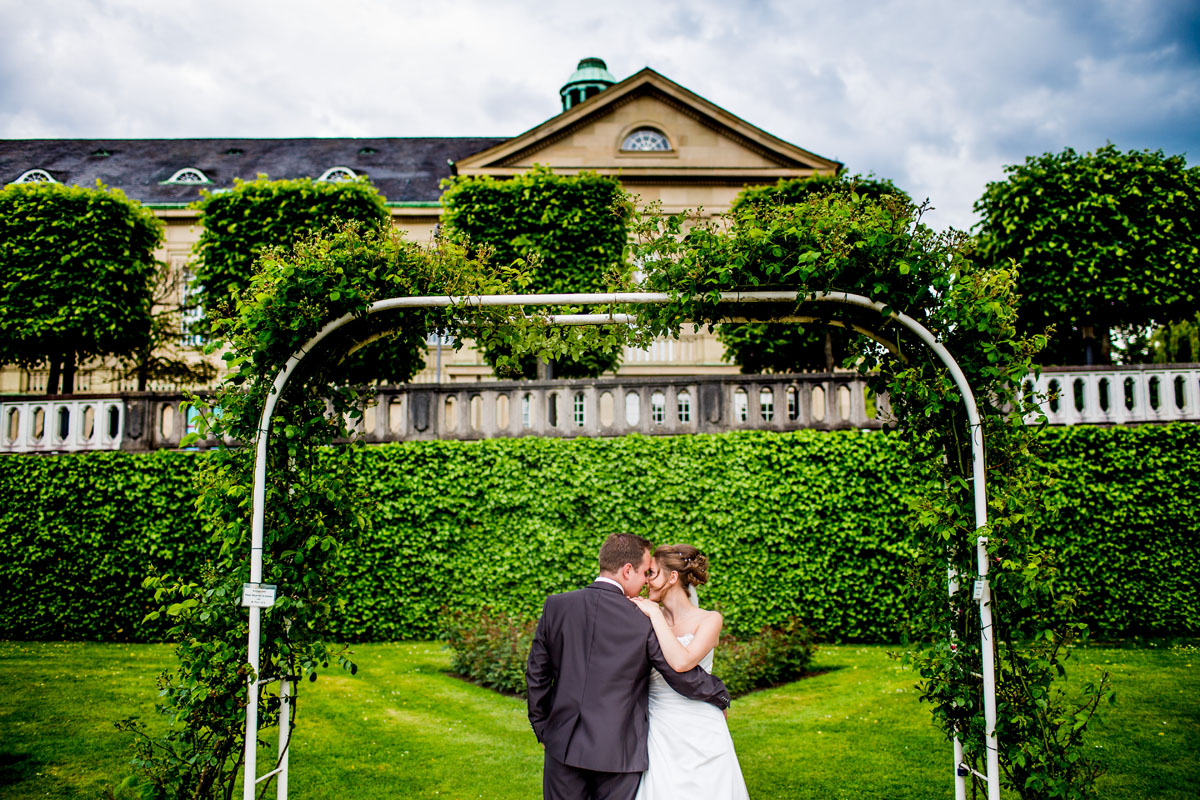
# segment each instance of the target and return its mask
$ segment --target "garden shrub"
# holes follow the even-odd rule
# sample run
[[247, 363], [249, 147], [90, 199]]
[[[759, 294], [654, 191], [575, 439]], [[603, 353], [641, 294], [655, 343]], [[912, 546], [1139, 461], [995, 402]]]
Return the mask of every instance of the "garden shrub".
[[443, 637], [451, 651], [451, 667], [454, 672], [475, 684], [513, 695], [526, 696], [524, 672], [536, 627], [536, 620], [489, 608], [485, 606], [470, 614], [459, 613], [448, 609], [440, 617]]
[[753, 636], [742, 638], [724, 635], [715, 651], [713, 673], [722, 679], [732, 696], [736, 697], [758, 689], [769, 687], [796, 680], [807, 672], [816, 648], [813, 631], [796, 620], [780, 628], [765, 627]]
[[[525, 669], [536, 626], [536, 620], [484, 606], [471, 613], [461, 613], [445, 609], [440, 618], [444, 639], [450, 647], [452, 670], [473, 683], [505, 693], [525, 697]], [[715, 653], [713, 673], [722, 679], [732, 696], [739, 696], [754, 690], [793, 681], [806, 673], [815, 649], [813, 631], [794, 621], [783, 628], [764, 628], [754, 635], [743, 639], [727, 636], [722, 637]]]

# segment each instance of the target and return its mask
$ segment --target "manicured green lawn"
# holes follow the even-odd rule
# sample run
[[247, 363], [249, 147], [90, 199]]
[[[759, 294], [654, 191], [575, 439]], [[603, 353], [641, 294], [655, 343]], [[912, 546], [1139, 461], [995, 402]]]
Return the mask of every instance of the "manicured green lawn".
[[[357, 646], [358, 676], [328, 674], [302, 688], [300, 716], [292, 751], [291, 798], [540, 798], [541, 753], [525, 720], [523, 702], [465, 684], [445, 674], [449, 657], [437, 642]], [[912, 674], [887, 657], [887, 647], [824, 647], [816, 662], [822, 673], [790, 685], [737, 700], [729, 721], [753, 798], [951, 798], [950, 749], [928, 723], [928, 710], [917, 702]], [[155, 672], [171, 665], [171, 651], [165, 646], [0, 642], [0, 798], [96, 797], [128, 772], [128, 741], [111, 727], [113, 721], [131, 712], [152, 718]], [[1074, 675], [1101, 665], [1114, 673], [1119, 699], [1091, 740], [1111, 769], [1101, 785], [1102, 798], [1189, 798], [1200, 796], [1200, 673], [1196, 648], [1091, 649], [1081, 654]]]

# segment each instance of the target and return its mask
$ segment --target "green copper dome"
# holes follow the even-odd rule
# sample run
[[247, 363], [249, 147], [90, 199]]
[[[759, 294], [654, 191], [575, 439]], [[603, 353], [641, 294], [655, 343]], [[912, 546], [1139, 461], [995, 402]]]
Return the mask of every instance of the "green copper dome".
[[582, 59], [575, 70], [560, 90], [564, 111], [604, 90], [617, 82], [613, 75], [609, 72], [604, 61], [598, 58], [591, 57]]

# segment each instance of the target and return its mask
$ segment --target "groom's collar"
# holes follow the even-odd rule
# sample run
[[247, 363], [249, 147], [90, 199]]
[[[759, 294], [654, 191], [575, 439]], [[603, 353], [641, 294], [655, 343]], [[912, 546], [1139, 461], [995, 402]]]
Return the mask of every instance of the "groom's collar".
[[594, 581], [593, 586], [598, 586], [598, 588], [605, 588], [605, 584], [613, 586], [624, 595], [624, 589], [618, 582], [611, 578], [604, 576], [600, 576]]

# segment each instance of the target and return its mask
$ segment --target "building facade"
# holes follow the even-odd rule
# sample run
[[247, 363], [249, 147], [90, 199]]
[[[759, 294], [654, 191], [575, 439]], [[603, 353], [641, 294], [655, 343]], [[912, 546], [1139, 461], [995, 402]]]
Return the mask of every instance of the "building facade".
[[[170, 265], [169, 291], [186, 293], [192, 250], [200, 235], [198, 213], [189, 206], [206, 190], [232, 187], [234, 179], [309, 177], [333, 181], [365, 174], [385, 198], [395, 224], [416, 241], [428, 241], [440, 220], [440, 181], [452, 175], [490, 175], [503, 180], [542, 164], [563, 175], [587, 170], [615, 176], [645, 203], [658, 200], [667, 213], [699, 208], [710, 214], [725, 211], [742, 188], [789, 178], [836, 173], [842, 165], [777, 138], [647, 67], [617, 82], [600, 59], [585, 58], [560, 89], [563, 112], [515, 137], [100, 140], [0, 140], [0, 183], [45, 180], [88, 186], [100, 181], [153, 209], [166, 225], [166, 239], [158, 257]], [[631, 377], [737, 373], [737, 365], [721, 362], [722, 348], [709, 334], [683, 334], [679, 340], [662, 340], [646, 350], [628, 350], [618, 375]], [[431, 340], [428, 366], [415, 382], [478, 382], [492, 379], [491, 370], [470, 347], [456, 352]], [[0, 371], [0, 394], [39, 393], [45, 390], [45, 374], [8, 367]], [[84, 365], [77, 377], [77, 393], [131, 390], [102, 365]], [[169, 391], [175, 386], [150, 386]]]

